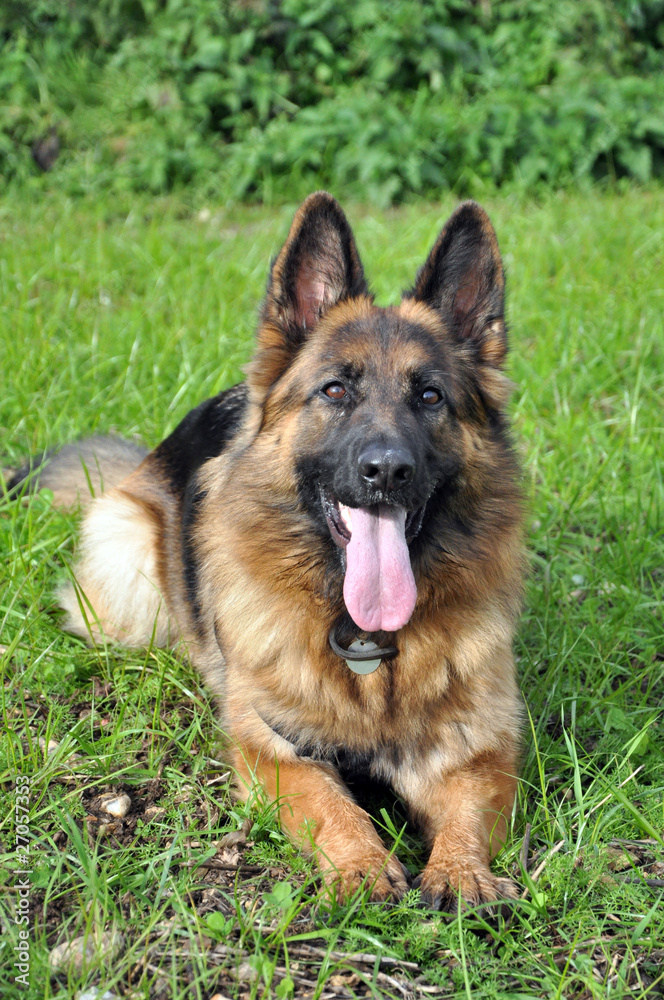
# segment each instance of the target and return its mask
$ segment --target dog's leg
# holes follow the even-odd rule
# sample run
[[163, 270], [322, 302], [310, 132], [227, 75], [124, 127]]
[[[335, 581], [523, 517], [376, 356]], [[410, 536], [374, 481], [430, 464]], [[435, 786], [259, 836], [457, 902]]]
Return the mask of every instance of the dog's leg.
[[504, 751], [499, 753], [487, 753], [454, 772], [440, 775], [438, 781], [414, 783], [418, 794], [413, 798], [413, 783], [407, 782], [404, 788], [396, 787], [407, 798], [415, 819], [419, 822], [432, 846], [429, 861], [419, 879], [423, 903], [435, 909], [456, 909], [459, 895], [471, 906], [503, 898], [514, 898], [518, 891], [509, 879], [494, 876], [488, 864], [505, 842], [507, 830], [507, 819], [512, 809], [517, 783], [516, 775], [517, 769], [516, 752]]
[[[261, 757], [255, 767], [255, 774], [263, 785], [270, 799], [276, 802], [282, 826], [303, 851], [314, 852], [327, 884], [334, 884], [339, 898], [346, 898], [363, 885], [371, 889], [372, 900], [399, 899], [408, 888], [405, 871], [396, 857], [389, 853], [378, 836], [367, 813], [356, 804], [332, 766], [302, 760], [269, 762]], [[235, 753], [235, 766], [242, 781], [249, 787], [254, 777], [247, 761], [256, 761], [258, 754], [239, 747]]]

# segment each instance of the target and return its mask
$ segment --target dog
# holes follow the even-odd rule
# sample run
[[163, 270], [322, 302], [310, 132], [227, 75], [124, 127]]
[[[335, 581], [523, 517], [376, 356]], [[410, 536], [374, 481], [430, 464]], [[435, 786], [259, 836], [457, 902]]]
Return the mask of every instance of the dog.
[[59, 593], [69, 630], [90, 640], [109, 639], [128, 645], [183, 646], [219, 700], [221, 721], [242, 797], [259, 781], [277, 808], [282, 826], [303, 849], [315, 853], [325, 877], [343, 898], [364, 886], [375, 900], [400, 898], [409, 887], [407, 871], [385, 846], [345, 782], [362, 774], [389, 785], [404, 801], [430, 846], [430, 858], [417, 881], [424, 906], [455, 909], [460, 897], [471, 906], [515, 896], [516, 886], [491, 872], [490, 861], [505, 840], [517, 784], [521, 707], [512, 649], [524, 571], [520, 477], [505, 410], [512, 386], [503, 370], [507, 350], [503, 268], [494, 229], [482, 207], [469, 201], [454, 211], [399, 305], [380, 309], [369, 291], [353, 234], [339, 203], [323, 191], [304, 201], [272, 266], [247, 379], [198, 406], [150, 454], [120, 440], [98, 437], [66, 448], [46, 463], [39, 482], [53, 490], [55, 503], [85, 507], [75, 580]]

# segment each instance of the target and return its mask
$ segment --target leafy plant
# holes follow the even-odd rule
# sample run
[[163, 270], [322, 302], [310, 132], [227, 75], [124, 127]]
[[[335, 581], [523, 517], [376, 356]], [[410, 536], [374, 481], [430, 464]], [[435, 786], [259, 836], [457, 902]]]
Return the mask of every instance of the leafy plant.
[[102, 0], [98, 3], [13, 0], [0, 15], [0, 171], [5, 181], [39, 172], [30, 153], [44, 136], [58, 135], [61, 151], [53, 176], [73, 191], [94, 187], [160, 192], [197, 179], [227, 198], [261, 200], [291, 198], [321, 183], [384, 204], [454, 188], [464, 193], [511, 183], [525, 189], [624, 175], [641, 182], [664, 175], [664, 0], [502, 0], [473, 4], [463, 0], [343, 0]]

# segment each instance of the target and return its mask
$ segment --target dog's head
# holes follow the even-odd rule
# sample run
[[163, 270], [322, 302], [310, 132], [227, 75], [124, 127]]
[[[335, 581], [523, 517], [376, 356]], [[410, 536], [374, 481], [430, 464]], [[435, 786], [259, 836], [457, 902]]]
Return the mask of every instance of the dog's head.
[[396, 631], [410, 619], [417, 597], [410, 546], [435, 511], [460, 492], [476, 489], [481, 438], [499, 423], [509, 384], [501, 371], [507, 348], [504, 318], [504, 278], [495, 233], [484, 210], [471, 201], [461, 205], [445, 225], [414, 283], [397, 307], [377, 308], [370, 295], [352, 232], [339, 205], [328, 193], [312, 194], [298, 211], [286, 242], [272, 266], [255, 355], [247, 374], [251, 397], [262, 409], [262, 429], [279, 428], [280, 447], [289, 448], [302, 509], [327, 540], [330, 556], [344, 569], [344, 600], [354, 623], [368, 631]]

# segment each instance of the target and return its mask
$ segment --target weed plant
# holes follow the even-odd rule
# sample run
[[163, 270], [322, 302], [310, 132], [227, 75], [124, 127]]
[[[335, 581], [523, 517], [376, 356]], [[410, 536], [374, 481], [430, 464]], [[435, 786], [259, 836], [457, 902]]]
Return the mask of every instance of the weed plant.
[[626, 177], [644, 182], [664, 174], [664, 0], [406, 0], [144, 0], [7, 0], [0, 9], [0, 183], [29, 180], [40, 172], [34, 160], [52, 168], [39, 185], [73, 192], [107, 189], [163, 192], [195, 180], [217, 199], [278, 203], [332, 184], [344, 195], [385, 205], [418, 196], [439, 197], [449, 190], [483, 195], [501, 185], [532, 191], [544, 185], [584, 185], [593, 179]]

